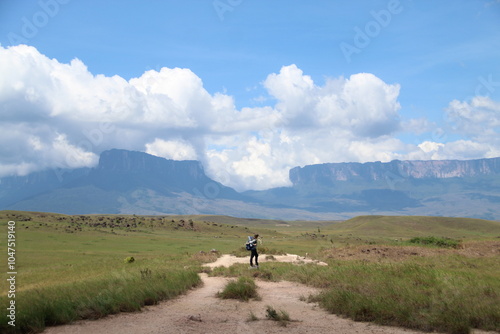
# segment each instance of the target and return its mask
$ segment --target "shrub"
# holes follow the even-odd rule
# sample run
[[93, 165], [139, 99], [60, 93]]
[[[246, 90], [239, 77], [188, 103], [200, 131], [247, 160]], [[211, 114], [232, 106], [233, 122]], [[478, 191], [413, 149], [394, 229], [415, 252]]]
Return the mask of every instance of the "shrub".
[[462, 245], [461, 244], [460, 240], [453, 240], [455, 239], [436, 237], [431, 236], [427, 237], [416, 237], [409, 240], [409, 242], [414, 244], [429, 245], [446, 248], [458, 248]]
[[127, 263], [133, 263], [135, 261], [134, 257], [130, 256], [130, 257], [125, 258], [124, 262]]

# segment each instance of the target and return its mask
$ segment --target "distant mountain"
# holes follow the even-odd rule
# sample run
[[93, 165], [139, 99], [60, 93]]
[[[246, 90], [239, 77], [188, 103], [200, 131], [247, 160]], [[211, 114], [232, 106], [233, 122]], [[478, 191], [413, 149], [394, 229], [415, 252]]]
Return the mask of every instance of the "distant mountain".
[[178, 161], [170, 160], [140, 152], [114, 149], [101, 153], [98, 166], [90, 171], [87, 177], [80, 179], [75, 184], [96, 186], [105, 190], [118, 191], [129, 191], [141, 188], [153, 190], [163, 195], [170, 196], [176, 193], [186, 193], [196, 195], [212, 192], [221, 198], [239, 199], [243, 197], [238, 192], [215, 181], [206, 176], [200, 162], [192, 160]]
[[296, 167], [290, 170], [291, 187], [285, 187], [240, 193], [208, 177], [199, 161], [174, 161], [139, 152], [114, 149], [102, 153], [97, 167], [68, 170], [57, 169], [34, 173], [21, 177], [7, 177], [0, 180], [0, 209], [11, 209], [33, 211], [46, 211], [73, 214], [98, 213], [143, 214], [220, 214], [252, 218], [305, 219], [344, 219], [363, 214], [373, 214], [458, 216], [491, 219], [500, 219], [500, 158], [459, 161], [403, 161], [359, 163], [334, 163]]
[[[216, 198], [221, 199], [242, 200], [247, 198], [231, 188], [225, 186], [209, 178], [198, 161], [177, 161], [164, 159], [141, 152], [114, 149], [101, 153], [98, 167], [69, 170], [51, 170], [35, 173], [22, 177], [5, 177], [0, 184], [0, 207], [24, 210], [43, 211], [50, 211], [64, 213], [121, 213], [127, 206], [133, 212], [134, 203], [148, 198], [196, 198], [207, 199]], [[136, 208], [142, 213], [180, 212], [176, 209], [158, 204], [160, 208], [150, 204], [148, 208]]]
[[272, 189], [261, 192], [250, 192], [246, 194], [278, 207], [291, 206], [315, 212], [335, 212], [401, 214], [414, 214], [444, 216], [460, 216], [493, 219], [500, 219], [500, 158], [461, 161], [457, 160], [431, 161], [403, 161], [356, 163], [328, 163], [292, 168], [289, 174], [293, 187]]
[[386, 163], [377, 162], [359, 163], [330, 163], [300, 167], [296, 167], [290, 170], [290, 179], [295, 187], [307, 184], [332, 184], [338, 181], [375, 181], [392, 179], [396, 178], [427, 179], [466, 178], [489, 175], [496, 175], [500, 174], [500, 158], [492, 158], [490, 159], [482, 159], [461, 161], [457, 160], [435, 161], [402, 161], [396, 160]]
[[2, 178], [0, 181], [0, 208], [6, 207], [22, 200], [60, 188], [65, 187], [76, 180], [86, 177], [90, 173], [90, 168], [80, 168], [76, 169], [55, 169], [32, 173], [26, 176], [14, 176]]

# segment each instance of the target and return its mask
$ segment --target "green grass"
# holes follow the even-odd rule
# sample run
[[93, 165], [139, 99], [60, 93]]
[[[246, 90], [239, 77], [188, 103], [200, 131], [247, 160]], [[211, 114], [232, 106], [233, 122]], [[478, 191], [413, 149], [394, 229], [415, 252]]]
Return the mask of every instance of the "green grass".
[[228, 282], [222, 291], [217, 294], [218, 297], [224, 299], [235, 299], [243, 301], [248, 301], [251, 299], [259, 299], [257, 291], [257, 287], [253, 279], [249, 277], [242, 276], [235, 280]]
[[[118, 312], [140, 310], [143, 306], [174, 297], [199, 284], [198, 272], [202, 271], [201, 264], [215, 260], [218, 254], [231, 253], [246, 256], [250, 253], [242, 248], [247, 236], [258, 232], [264, 239], [258, 250], [262, 254], [295, 253], [329, 262], [328, 268], [311, 264], [298, 266], [270, 261], [258, 271], [248, 269], [248, 265], [235, 265], [230, 268], [217, 268], [210, 274], [255, 279], [295, 281], [324, 289], [313, 299], [328, 311], [357, 319], [424, 330], [435, 330], [453, 333], [467, 332], [471, 328], [500, 331], [500, 262], [498, 256], [465, 255], [457, 253], [468, 249], [436, 249], [425, 247], [429, 251], [442, 252], [430, 257], [406, 257], [402, 260], [369, 260], [363, 259], [343, 260], [328, 258], [329, 253], [355, 245], [387, 244], [404, 249], [410, 239], [425, 240], [427, 236], [434, 235], [436, 240], [461, 239], [465, 248], [470, 241], [498, 240], [500, 223], [481, 220], [434, 217], [397, 217], [365, 216], [342, 222], [295, 222], [246, 220], [229, 217], [195, 216], [170, 216], [166, 217], [110, 215], [71, 216], [29, 212], [0, 211], [0, 233], [6, 235], [8, 220], [16, 221], [16, 262], [18, 274], [16, 284], [17, 328], [7, 326], [7, 317], [0, 317], [0, 333], [36, 333], [51, 325], [67, 323], [79, 319], [94, 319]], [[5, 280], [0, 287], [0, 305], [7, 305]], [[0, 243], [0, 255], [8, 253], [4, 243]], [[133, 263], [125, 260], [134, 257]]]
[[347, 234], [351, 233], [361, 237], [372, 236], [391, 238], [410, 238], [419, 236], [424, 237], [431, 234], [451, 238], [487, 238], [500, 236], [500, 222], [469, 218], [429, 217], [431, 216], [359, 216], [343, 222], [331, 225], [328, 231]]
[[341, 314], [358, 321], [373, 321], [380, 324], [402, 326], [427, 331], [442, 331], [452, 333], [468, 333], [472, 327], [488, 330], [500, 330], [500, 317], [499, 298], [500, 284], [490, 276], [476, 272], [455, 270], [450, 268], [431, 266], [413, 262], [398, 264], [375, 264], [353, 263], [340, 266], [330, 272], [331, 287], [312, 299], [332, 313]]

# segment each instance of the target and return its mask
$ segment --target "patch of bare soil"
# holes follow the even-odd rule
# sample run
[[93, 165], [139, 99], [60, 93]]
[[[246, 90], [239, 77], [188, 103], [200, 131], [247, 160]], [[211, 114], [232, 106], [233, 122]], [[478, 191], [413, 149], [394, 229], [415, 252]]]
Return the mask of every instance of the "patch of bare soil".
[[[326, 263], [293, 254], [281, 255], [273, 255], [259, 254], [259, 264], [264, 264], [268, 262], [288, 262], [296, 264], [313, 263], [320, 265], [326, 266]], [[219, 267], [220, 266], [229, 267], [234, 264], [239, 263], [249, 263], [249, 257], [237, 257], [229, 254], [225, 254], [220, 257], [214, 262], [204, 265], [211, 268]]]
[[[422, 333], [404, 329], [357, 322], [328, 313], [314, 304], [305, 302], [306, 297], [320, 290], [295, 283], [284, 281], [278, 282], [256, 281], [261, 300], [253, 300], [246, 302], [216, 298], [216, 293], [221, 291], [230, 279], [221, 277], [209, 277], [205, 274], [200, 274], [204, 284], [173, 300], [163, 302], [158, 305], [146, 307], [142, 312], [130, 313], [122, 313], [93, 321], [89, 320], [79, 321], [69, 325], [48, 328], [44, 334], [111, 334], [116, 333], [120, 334], [201, 333], [231, 334], [238, 333], [312, 333], [316, 334], [331, 333]], [[266, 306], [272, 306], [275, 310], [288, 312], [291, 320], [285, 328], [280, 323], [266, 319]], [[248, 263], [249, 258], [238, 258], [224, 255], [215, 262], [207, 265], [211, 267], [239, 262]], [[276, 261], [285, 261], [303, 263], [306, 259], [290, 254], [284, 257], [275, 256]], [[261, 266], [265, 266], [265, 256], [262, 256]], [[250, 322], [251, 314], [259, 319]]]

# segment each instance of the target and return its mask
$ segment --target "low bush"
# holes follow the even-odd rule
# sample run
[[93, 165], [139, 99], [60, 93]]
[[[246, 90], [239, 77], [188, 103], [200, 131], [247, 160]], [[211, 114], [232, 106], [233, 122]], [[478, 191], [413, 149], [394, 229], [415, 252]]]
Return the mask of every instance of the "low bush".
[[133, 263], [135, 260], [135, 258], [133, 257], [128, 257], [124, 259], [124, 263]]

